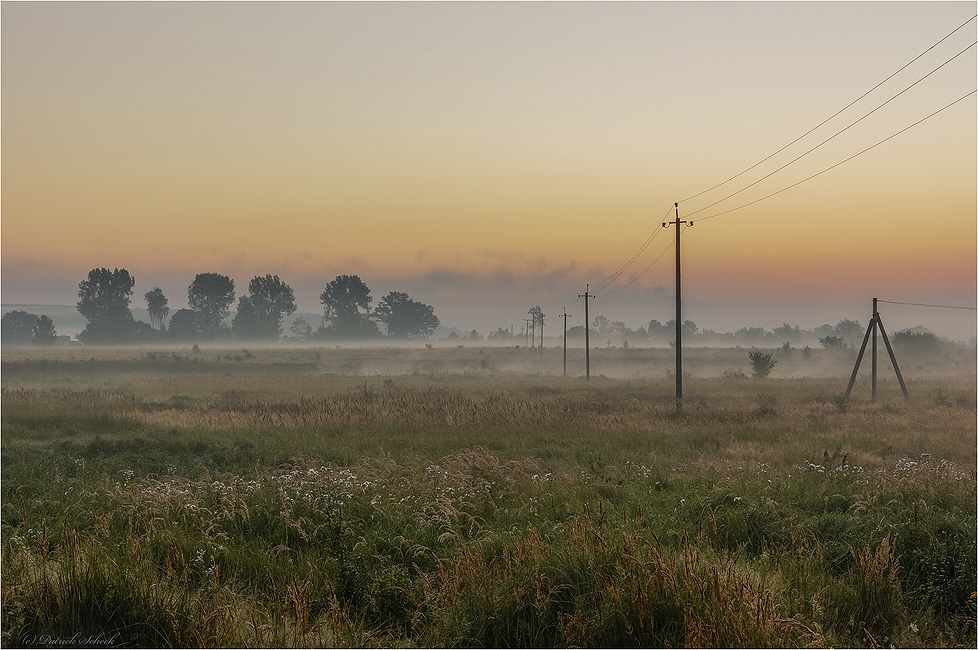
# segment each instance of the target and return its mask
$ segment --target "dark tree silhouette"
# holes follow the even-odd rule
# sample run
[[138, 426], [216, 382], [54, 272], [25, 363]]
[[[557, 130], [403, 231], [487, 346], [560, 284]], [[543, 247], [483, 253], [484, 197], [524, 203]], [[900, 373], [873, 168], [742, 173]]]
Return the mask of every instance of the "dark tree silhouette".
[[254, 277], [249, 284], [249, 295], [240, 297], [237, 313], [232, 323], [232, 328], [236, 337], [266, 340], [275, 340], [280, 337], [283, 318], [295, 312], [297, 308], [294, 299], [293, 290], [276, 276], [267, 275]]
[[658, 321], [653, 319], [648, 323], [648, 336], [652, 339], [668, 339], [674, 332], [674, 327], [671, 331], [668, 326], [662, 324]]
[[86, 328], [78, 335], [78, 339], [89, 344], [122, 344], [152, 341], [155, 337], [154, 332], [148, 324], [134, 320], [129, 305], [135, 280], [126, 269], [115, 269], [111, 271], [104, 268], [91, 270], [87, 279], [79, 283], [79, 301], [77, 305], [78, 310], [88, 321]]
[[386, 325], [388, 336], [392, 338], [401, 338], [424, 339], [430, 338], [434, 330], [439, 324], [439, 319], [434, 314], [432, 307], [410, 299], [406, 293], [398, 292], [390, 292], [380, 302], [374, 312], [374, 318]]
[[90, 322], [112, 319], [120, 319], [133, 320], [129, 305], [135, 280], [126, 269], [117, 269], [110, 271], [105, 268], [97, 268], [89, 272], [87, 279], [79, 283], [77, 310]]
[[356, 275], [340, 275], [327, 284], [320, 296], [324, 309], [324, 322], [330, 323], [321, 331], [325, 337], [339, 339], [372, 338], [379, 336], [379, 331], [376, 324], [370, 320], [370, 304], [372, 300], [369, 287]]
[[758, 351], [753, 351], [748, 354], [752, 367], [752, 374], [754, 378], [763, 378], [768, 376], [773, 369], [777, 362], [772, 358], [772, 354]]
[[224, 322], [230, 312], [230, 305], [234, 302], [235, 290], [234, 280], [227, 276], [214, 273], [203, 273], [197, 275], [194, 280], [188, 288], [188, 306], [199, 314], [197, 326], [202, 334], [212, 337], [225, 330]]
[[32, 343], [35, 345], [54, 345], [57, 341], [57, 336], [55, 327], [53, 322], [47, 315], [41, 315], [37, 320], [37, 324], [34, 326], [32, 334]]
[[78, 335], [78, 339], [87, 344], [98, 344], [102, 345], [121, 344], [148, 343], [159, 340], [159, 332], [155, 330], [145, 322], [122, 318], [107, 318], [90, 322], [85, 329]]
[[168, 300], [158, 286], [144, 295], [146, 301], [151, 324], [158, 329], [164, 329], [165, 322], [169, 312]]
[[33, 339], [33, 332], [38, 320], [38, 316], [22, 311], [15, 311], [5, 313], [0, 321], [0, 342], [4, 345], [30, 345]]
[[199, 312], [189, 309], [180, 309], [171, 317], [167, 334], [168, 338], [173, 341], [178, 341], [185, 342], [199, 340], [203, 334], [200, 325], [200, 316]]

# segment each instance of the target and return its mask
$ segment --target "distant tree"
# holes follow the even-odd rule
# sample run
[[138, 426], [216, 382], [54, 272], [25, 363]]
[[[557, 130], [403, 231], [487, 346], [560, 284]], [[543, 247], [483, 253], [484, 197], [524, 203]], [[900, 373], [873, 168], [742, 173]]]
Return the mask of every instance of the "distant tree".
[[827, 335], [818, 339], [819, 343], [826, 349], [845, 349], [847, 346], [843, 338], [840, 336]]
[[32, 334], [32, 343], [35, 345], [54, 345], [57, 341], [57, 335], [53, 321], [47, 315], [42, 315], [37, 318], [37, 324], [34, 326]]
[[755, 327], [748, 328], [744, 327], [736, 331], [734, 335], [737, 340], [748, 342], [760, 342], [767, 336], [767, 332], [763, 328]]
[[161, 330], [165, 328], [165, 322], [169, 312], [168, 300], [158, 286], [144, 295], [147, 305], [151, 325]]
[[90, 322], [84, 330], [78, 334], [78, 339], [86, 344], [103, 345], [149, 343], [159, 340], [160, 333], [145, 322], [122, 318], [106, 318]]
[[234, 302], [235, 292], [235, 285], [233, 280], [228, 276], [215, 273], [203, 273], [197, 275], [188, 288], [188, 303], [190, 308], [199, 314], [198, 327], [202, 334], [211, 337], [217, 336], [226, 329], [224, 323], [230, 312], [230, 305]]
[[893, 345], [902, 355], [906, 355], [916, 360], [926, 357], [938, 356], [941, 351], [941, 343], [937, 336], [929, 331], [914, 331], [910, 329], [906, 329], [896, 332], [893, 336]]
[[236, 337], [265, 340], [277, 340], [281, 335], [282, 322], [284, 317], [295, 312], [297, 308], [294, 299], [293, 290], [276, 276], [268, 275], [254, 277], [249, 284], [249, 295], [240, 297], [237, 313], [232, 323], [232, 329]]
[[477, 330], [473, 329], [470, 333], [468, 337], [470, 341], [477, 341], [482, 340], [482, 337]]
[[99, 320], [116, 319], [133, 320], [129, 305], [135, 280], [126, 269], [117, 269], [110, 271], [105, 268], [98, 268], [90, 271], [86, 280], [79, 283], [77, 310], [91, 323]]
[[12, 311], [3, 315], [0, 321], [0, 342], [4, 345], [30, 345], [33, 339], [33, 333], [38, 321], [38, 316], [22, 311]]
[[201, 318], [199, 312], [191, 309], [180, 309], [171, 317], [167, 334], [168, 339], [177, 342], [186, 342], [199, 340], [204, 337], [200, 326]]
[[[683, 322], [682, 329], [682, 335], [685, 337], [689, 337], [699, 334], [699, 327], [692, 320], [687, 320]], [[675, 337], [676, 320], [672, 319], [666, 323], [664, 331], [667, 332], [667, 336]]]
[[410, 299], [406, 293], [398, 292], [391, 292], [382, 298], [374, 312], [374, 318], [387, 326], [387, 336], [394, 338], [401, 338], [424, 339], [430, 338], [434, 330], [439, 324], [439, 319], [435, 315], [432, 307]]
[[290, 331], [295, 338], [301, 341], [309, 340], [312, 334], [312, 328], [306, 319], [302, 317], [297, 317], [291, 322]]
[[231, 324], [232, 331], [236, 339], [266, 339], [270, 338], [264, 328], [256, 309], [248, 296], [241, 296], [238, 300], [238, 304], [236, 312]]
[[596, 331], [600, 335], [604, 336], [609, 333], [610, 323], [608, 319], [603, 314], [595, 317], [592, 323], [592, 329]]
[[145, 323], [134, 320], [129, 305], [135, 280], [126, 269], [115, 269], [111, 271], [104, 268], [91, 270], [86, 280], [79, 283], [77, 310], [89, 321], [86, 327], [78, 336], [79, 340], [89, 344], [127, 344], [149, 342], [156, 338], [151, 327]]
[[495, 330], [489, 333], [487, 338], [491, 341], [496, 340], [506, 340], [514, 338], [511, 331], [509, 328], [500, 327]]
[[776, 361], [772, 358], [772, 354], [758, 351], [751, 351], [748, 355], [752, 368], [752, 373], [754, 378], [763, 378], [768, 376], [776, 364]]
[[844, 319], [837, 324], [834, 329], [837, 336], [843, 337], [854, 343], [860, 341], [866, 330], [858, 322], [848, 319]]
[[668, 339], [674, 329], [672, 330], [665, 325], [656, 320], [651, 320], [648, 325], [648, 337], [651, 339]]
[[356, 275], [340, 275], [327, 284], [320, 296], [324, 309], [324, 322], [329, 324], [320, 331], [325, 338], [342, 339], [374, 338], [380, 335], [376, 323], [370, 320], [372, 298], [368, 286]]
[[817, 327], [811, 332], [818, 338], [824, 336], [831, 335], [835, 335], [835, 329], [832, 325], [824, 324]]
[[574, 326], [567, 329], [567, 338], [584, 338], [586, 335], [585, 326], [581, 325], [577, 325], [579, 326]]
[[610, 336], [618, 338], [625, 338], [631, 330], [627, 327], [623, 321], [615, 321], [610, 323], [608, 332]]
[[783, 323], [782, 326], [773, 329], [773, 333], [778, 340], [790, 342], [797, 342], [801, 340], [802, 334], [800, 329], [797, 325], [793, 327], [786, 323]]

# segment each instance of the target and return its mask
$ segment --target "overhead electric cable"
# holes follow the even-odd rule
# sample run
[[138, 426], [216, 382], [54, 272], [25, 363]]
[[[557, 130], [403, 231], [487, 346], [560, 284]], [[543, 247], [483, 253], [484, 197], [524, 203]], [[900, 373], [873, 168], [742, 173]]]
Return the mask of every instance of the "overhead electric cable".
[[955, 29], [909, 62], [887, 77], [831, 116], [797, 138], [763, 159], [728, 179], [679, 202], [684, 202], [700, 196], [732, 181], [767, 161], [807, 136], [842, 113], [911, 65], [941, 43], [975, 19], [978, 15], [970, 18]]
[[661, 257], [676, 243], [674, 238], [667, 247], [640, 273], [633, 278], [628, 282], [617, 289], [608, 293], [594, 296], [597, 297], [606, 297], [619, 292], [640, 278], [658, 262]]
[[[639, 249], [623, 266], [610, 276], [599, 282], [595, 283], [596, 287], [596, 291], [603, 288], [616, 279], [641, 255], [658, 235], [661, 229], [656, 228]], [[673, 207], [670, 207], [666, 214], [668, 215], [671, 211]]]
[[704, 207], [687, 214], [687, 217], [703, 212], [741, 193], [765, 180], [806, 156], [843, 133], [885, 106], [901, 95], [908, 91], [921, 82], [970, 49], [978, 45], [978, 40], [939, 66], [864, 115], [810, 149], [764, 176], [719, 200]]
[[915, 303], [892, 301], [878, 299], [877, 302], [882, 303], [916, 306], [926, 307], [971, 310], [978, 311], [978, 307], [967, 307], [957, 306], [939, 305]]
[[786, 191], [825, 173], [873, 149], [927, 120], [978, 92], [977, 88], [925, 117], [880, 141], [837, 163], [810, 176], [777, 191], [755, 200], [719, 213], [697, 219], [698, 222], [718, 217], [752, 205]]

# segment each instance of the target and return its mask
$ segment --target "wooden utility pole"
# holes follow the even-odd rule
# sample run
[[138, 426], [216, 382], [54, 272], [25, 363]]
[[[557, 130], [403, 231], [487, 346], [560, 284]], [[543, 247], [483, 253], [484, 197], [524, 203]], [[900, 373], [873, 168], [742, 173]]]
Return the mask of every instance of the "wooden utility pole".
[[560, 317], [562, 317], [564, 321], [563, 326], [563, 376], [566, 376], [567, 372], [567, 318], [571, 317], [566, 312], [566, 308], [564, 308], [563, 313]]
[[860, 364], [870, 337], [872, 337], [872, 402], [876, 403], [878, 374], [877, 369], [877, 327], [885, 344], [893, 367], [905, 399], [910, 400], [909, 393], [878, 312], [878, 298], [873, 298], [873, 314], [860, 348], [845, 395], [848, 399], [854, 385]]
[[676, 218], [674, 222], [662, 222], [662, 228], [675, 224], [676, 228], [676, 314], [675, 318], [676, 328], [676, 410], [682, 409], [683, 390], [682, 385], [682, 337], [681, 284], [681, 249], [680, 242], [681, 226], [687, 224], [692, 227], [693, 221], [681, 221], [679, 217], [678, 203], [675, 203]]
[[541, 356], [543, 355], [544, 345], [544, 323], [545, 317], [544, 313], [540, 310], [539, 317], [541, 329], [541, 344], [540, 348], [541, 352]]
[[589, 284], [586, 284], [586, 289], [585, 294], [579, 296], [579, 298], [584, 298], [585, 314], [585, 354], [586, 376], [586, 380], [589, 381], [590, 377], [589, 348], [589, 324], [588, 303], [588, 299], [595, 296], [589, 294]]

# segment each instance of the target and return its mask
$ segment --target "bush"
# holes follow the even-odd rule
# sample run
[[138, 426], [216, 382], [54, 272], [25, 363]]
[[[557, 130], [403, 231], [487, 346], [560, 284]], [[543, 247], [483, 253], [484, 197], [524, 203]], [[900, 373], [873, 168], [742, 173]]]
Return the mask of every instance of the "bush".
[[827, 335], [818, 339], [819, 343], [826, 349], [845, 349], [847, 346], [843, 337]]
[[773, 358], [771, 353], [763, 353], [759, 351], [752, 351], [748, 355], [752, 368], [752, 374], [754, 378], [763, 378], [768, 376], [773, 369], [777, 362]]

